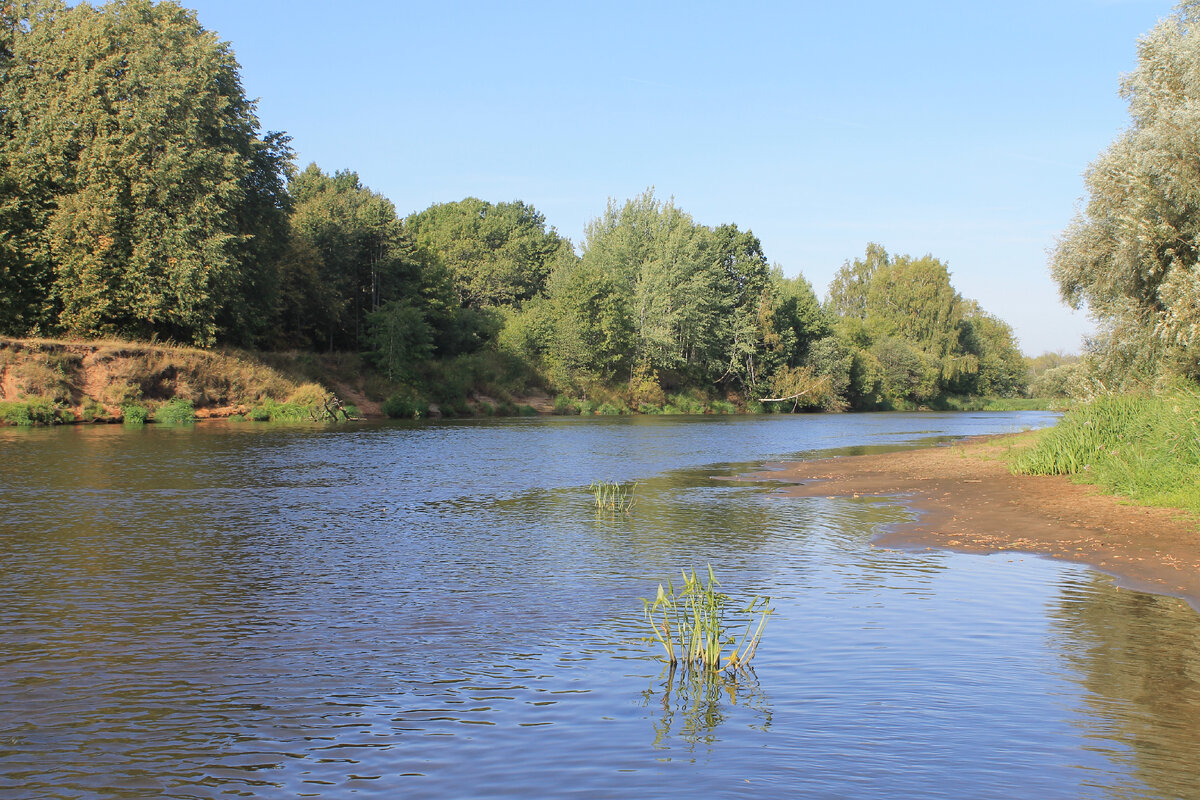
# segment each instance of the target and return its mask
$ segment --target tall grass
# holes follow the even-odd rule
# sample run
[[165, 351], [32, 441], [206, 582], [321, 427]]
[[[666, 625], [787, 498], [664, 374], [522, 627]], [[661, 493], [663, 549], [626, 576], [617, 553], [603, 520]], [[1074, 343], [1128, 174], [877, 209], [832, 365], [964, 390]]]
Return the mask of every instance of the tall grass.
[[697, 577], [695, 570], [681, 572], [682, 584], [678, 591], [670, 580], [665, 588], [661, 583], [653, 600], [643, 598], [644, 615], [653, 632], [652, 641], [657, 641], [663, 648], [666, 661], [673, 665], [681, 663], [686, 667], [712, 672], [724, 669], [734, 672], [748, 670], [760, 642], [767, 618], [773, 612], [769, 597], [754, 596], [747, 605], [736, 612], [737, 616], [746, 618], [746, 628], [739, 638], [728, 625], [726, 617], [729, 610], [730, 596], [717, 590], [719, 585], [710, 564], [707, 569], [708, 583]]
[[1200, 395], [1195, 388], [1178, 388], [1164, 396], [1124, 395], [1100, 397], [1068, 412], [1056, 426], [1041, 437], [1035, 446], [1014, 456], [1010, 467], [1017, 474], [1067, 475], [1081, 482], [1091, 483], [1144, 504], [1183, 508], [1200, 514]]
[[623, 484], [613, 481], [595, 481], [589, 487], [593, 493], [597, 513], [630, 513], [635, 503], [634, 493], [637, 485], [637, 481], [627, 484]]

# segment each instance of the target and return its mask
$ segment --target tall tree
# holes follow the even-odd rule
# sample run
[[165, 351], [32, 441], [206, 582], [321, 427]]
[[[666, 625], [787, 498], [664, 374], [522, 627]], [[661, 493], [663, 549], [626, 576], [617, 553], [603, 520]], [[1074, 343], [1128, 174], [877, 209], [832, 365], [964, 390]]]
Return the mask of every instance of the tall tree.
[[49, 281], [32, 301], [47, 313], [6, 314], [9, 328], [35, 317], [52, 318], [56, 328], [79, 334], [161, 335], [200, 344], [253, 337], [270, 317], [274, 298], [273, 257], [281, 251], [285, 221], [283, 174], [291, 163], [285, 135], [259, 136], [253, 102], [245, 98], [232, 49], [198, 24], [195, 14], [168, 0], [118, 0], [96, 9], [84, 2], [69, 8], [56, 0], [35, 0], [5, 7], [4, 81], [0, 87], [0, 167], [3, 171], [3, 216], [23, 226], [6, 237], [0, 258], [28, 280]]
[[1131, 124], [1087, 170], [1088, 204], [1062, 236], [1050, 262], [1064, 300], [1076, 308], [1083, 306], [1101, 323], [1101, 333], [1092, 343], [1092, 374], [1110, 388], [1176, 371], [1200, 376], [1200, 210], [1200, 66], [1200, 3], [1186, 2], [1139, 41], [1137, 68], [1123, 79], [1120, 91], [1129, 104]]
[[283, 318], [300, 322], [289, 334], [294, 339], [333, 349], [355, 349], [366, 343], [368, 315], [397, 299], [418, 308], [429, 304], [422, 292], [424, 275], [413, 255], [413, 250], [391, 201], [362, 185], [356, 172], [345, 170], [329, 175], [312, 163], [289, 184], [296, 208], [291, 219], [292, 230], [291, 261], [283, 267], [283, 278], [290, 291], [284, 306]]
[[436, 204], [405, 219], [406, 230], [426, 260], [435, 262], [447, 272], [462, 307], [479, 309], [491, 307], [517, 305], [544, 292], [553, 266], [571, 246], [569, 241], [559, 236], [553, 227], [546, 227], [544, 215], [521, 201], [494, 204], [469, 197], [461, 201]]

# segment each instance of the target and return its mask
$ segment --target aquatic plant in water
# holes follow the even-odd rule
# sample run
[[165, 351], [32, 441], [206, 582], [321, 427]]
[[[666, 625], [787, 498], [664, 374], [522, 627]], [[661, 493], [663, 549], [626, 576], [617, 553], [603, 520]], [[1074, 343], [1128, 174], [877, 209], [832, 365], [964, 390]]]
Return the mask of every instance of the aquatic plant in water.
[[635, 503], [634, 492], [637, 485], [636, 481], [626, 484], [613, 481], [595, 481], [589, 486], [593, 493], [597, 513], [630, 513]]
[[[673, 665], [681, 662], [685, 667], [711, 671], [729, 670], [734, 672], [747, 670], [760, 642], [767, 618], [773, 612], [769, 597], [755, 595], [746, 606], [735, 612], [748, 621], [740, 639], [727, 627], [726, 618], [730, 597], [716, 588], [720, 586], [709, 564], [707, 586], [696, 574], [695, 570], [681, 572], [682, 584], [679, 590], [669, 581], [665, 587], [660, 583], [654, 600], [643, 598], [644, 614], [654, 634], [648, 641], [657, 641], [664, 649], [666, 661]], [[732, 650], [726, 654], [725, 649], [732, 644]]]

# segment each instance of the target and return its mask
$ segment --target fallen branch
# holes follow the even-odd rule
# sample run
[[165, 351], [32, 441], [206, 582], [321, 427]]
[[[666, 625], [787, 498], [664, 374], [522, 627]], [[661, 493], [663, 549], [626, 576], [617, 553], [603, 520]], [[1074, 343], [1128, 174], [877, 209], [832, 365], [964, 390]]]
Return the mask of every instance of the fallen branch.
[[785, 402], [789, 400], [797, 400], [801, 397], [809, 393], [810, 390], [805, 390], [798, 393], [784, 397], [778, 398], [759, 398], [759, 402]]

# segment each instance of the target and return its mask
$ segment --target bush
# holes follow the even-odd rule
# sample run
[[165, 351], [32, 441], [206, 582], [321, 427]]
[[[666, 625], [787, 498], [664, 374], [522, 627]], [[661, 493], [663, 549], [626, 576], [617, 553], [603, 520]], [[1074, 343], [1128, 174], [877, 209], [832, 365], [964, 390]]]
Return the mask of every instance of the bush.
[[189, 400], [174, 398], [161, 406], [153, 413], [153, 420], [158, 423], [173, 424], [187, 424], [196, 421], [194, 404]]
[[663, 413], [663, 407], [649, 403], [641, 403], [638, 407], [638, 412], [642, 414], [651, 415], [658, 415]]
[[712, 413], [719, 414], [737, 414], [737, 407], [732, 403], [727, 401], [715, 400], [710, 403], [709, 406]]
[[75, 418], [69, 411], [61, 407], [50, 398], [44, 397], [18, 401], [0, 401], [0, 420], [12, 425], [27, 426], [43, 424], [48, 425], [64, 422], [71, 422]]
[[576, 415], [580, 413], [577, 401], [571, 400], [564, 395], [560, 395], [555, 398], [553, 413], [556, 415]]
[[517, 406], [517, 411], [518, 415], [524, 417], [533, 416], [537, 416], [539, 412], [533, 407], [529, 405], [522, 404]]
[[415, 419], [428, 416], [428, 404], [419, 398], [406, 393], [398, 393], [389, 397], [382, 405], [382, 411], [387, 417], [397, 419]]
[[698, 400], [686, 394], [673, 394], [669, 398], [669, 402], [663, 407], [663, 414], [687, 415], [703, 414], [705, 410], [704, 404]]
[[149, 410], [143, 406], [134, 404], [129, 404], [121, 407], [122, 421], [127, 425], [143, 425], [149, 418]]
[[[250, 420], [259, 421], [291, 422], [310, 421], [317, 410], [317, 406], [303, 405], [293, 402], [281, 403], [267, 398], [259, 405], [254, 407], [247, 413]], [[324, 414], [323, 404], [320, 408], [320, 413]]]
[[81, 411], [81, 419], [86, 422], [91, 422], [107, 418], [107, 412], [103, 404], [93, 399], [85, 403]]

